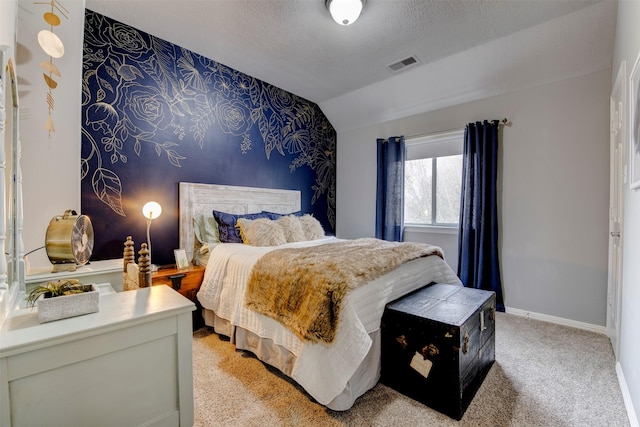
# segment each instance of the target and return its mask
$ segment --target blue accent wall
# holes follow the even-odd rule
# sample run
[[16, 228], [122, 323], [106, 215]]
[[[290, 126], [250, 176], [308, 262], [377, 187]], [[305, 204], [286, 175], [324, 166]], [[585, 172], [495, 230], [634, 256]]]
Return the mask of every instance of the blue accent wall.
[[155, 264], [173, 263], [173, 249], [178, 248], [178, 182], [183, 181], [301, 190], [303, 212], [314, 213], [329, 235], [335, 233], [335, 172], [336, 132], [317, 105], [288, 92], [178, 46], [86, 9], [83, 54], [81, 212], [91, 218], [96, 236], [92, 260], [121, 257], [126, 236], [132, 235], [137, 249], [146, 239], [146, 222], [141, 211], [143, 204], [153, 199], [162, 205], [163, 213], [151, 224], [152, 259]]

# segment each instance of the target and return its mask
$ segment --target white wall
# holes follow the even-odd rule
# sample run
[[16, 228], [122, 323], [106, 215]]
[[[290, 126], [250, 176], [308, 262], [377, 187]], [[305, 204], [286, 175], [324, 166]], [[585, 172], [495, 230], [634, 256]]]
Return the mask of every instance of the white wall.
[[[53, 90], [55, 104], [52, 116], [56, 130], [50, 139], [44, 125], [48, 113], [46, 101], [47, 88], [42, 75], [44, 71], [39, 65], [41, 61], [50, 59], [37, 44], [37, 35], [40, 30], [49, 28], [43, 18], [48, 5], [39, 5], [29, 0], [18, 0], [18, 45], [16, 54], [17, 72], [19, 78], [20, 98], [23, 184], [24, 202], [24, 241], [25, 253], [44, 245], [46, 230], [51, 218], [69, 209], [80, 211], [80, 167], [82, 50], [85, 0], [64, 0], [63, 5], [69, 11], [67, 20], [60, 15], [62, 23], [53, 30], [59, 36], [65, 47], [64, 57], [53, 60], [61, 73], [57, 88]], [[31, 267], [51, 267], [43, 248], [28, 257]]]
[[444, 252], [446, 261], [453, 270], [457, 272], [458, 262], [458, 256], [457, 252], [458, 244], [458, 235], [457, 230], [452, 230], [448, 229], [442, 230], [436, 230], [433, 232], [427, 232], [419, 230], [415, 227], [411, 227], [404, 230], [404, 240], [406, 241], [427, 243], [432, 245], [439, 246]]
[[[460, 128], [470, 121], [509, 118], [514, 126], [504, 128], [499, 175], [501, 197], [500, 230], [502, 279], [507, 307], [564, 318], [593, 325], [604, 326], [606, 320], [609, 166], [608, 100], [611, 86], [611, 69], [538, 87], [348, 131], [338, 132], [337, 147], [337, 236], [346, 238], [373, 236], [375, 228], [376, 138], [403, 134], [408, 136]], [[447, 259], [454, 259], [457, 254], [446, 252]]]
[[17, 16], [17, 0], [2, 0], [0, 3], [0, 45], [6, 45], [12, 48], [15, 48], [16, 33], [16, 21], [15, 17]]
[[[640, 260], [640, 189], [630, 190], [627, 186], [625, 196], [623, 235], [623, 279], [619, 363], [628, 388], [626, 397], [631, 401], [636, 415], [636, 425], [640, 425], [640, 342], [638, 328], [640, 324]], [[622, 61], [626, 61], [627, 73], [630, 74], [640, 50], [640, 1], [619, 0], [618, 5], [617, 32], [615, 42], [612, 83], [616, 75]]]

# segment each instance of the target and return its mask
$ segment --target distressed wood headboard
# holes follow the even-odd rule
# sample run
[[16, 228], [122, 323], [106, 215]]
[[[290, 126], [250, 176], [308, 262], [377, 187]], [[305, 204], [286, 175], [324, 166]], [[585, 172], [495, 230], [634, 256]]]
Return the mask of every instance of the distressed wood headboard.
[[289, 213], [301, 210], [301, 195], [299, 190], [287, 190], [197, 183], [179, 182], [179, 241], [180, 247], [185, 249], [189, 260], [193, 259], [195, 239], [193, 219], [198, 214], [211, 214], [214, 209], [220, 211], [236, 214], [242, 214], [266, 211], [281, 213]]

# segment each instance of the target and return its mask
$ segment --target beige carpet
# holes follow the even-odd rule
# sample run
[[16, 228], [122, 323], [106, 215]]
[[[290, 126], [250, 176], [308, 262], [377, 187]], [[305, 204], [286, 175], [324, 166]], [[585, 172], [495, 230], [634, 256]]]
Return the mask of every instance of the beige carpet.
[[193, 341], [195, 414], [196, 426], [470, 426], [629, 426], [628, 420], [616, 376], [613, 353], [608, 338], [603, 335], [505, 314], [498, 312], [496, 330], [496, 361], [461, 421], [456, 421], [431, 409], [380, 384], [358, 399], [350, 410], [342, 412], [331, 411], [316, 403], [297, 385], [274, 369], [264, 364], [248, 353], [235, 350], [234, 346], [205, 327], [195, 332]]

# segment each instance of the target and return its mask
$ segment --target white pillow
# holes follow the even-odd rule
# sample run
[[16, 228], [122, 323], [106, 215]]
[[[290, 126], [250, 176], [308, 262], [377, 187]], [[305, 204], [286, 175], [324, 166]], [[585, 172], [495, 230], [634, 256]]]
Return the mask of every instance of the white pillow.
[[287, 242], [297, 242], [307, 240], [303, 229], [298, 217], [293, 215], [287, 215], [279, 218], [274, 222], [278, 223], [282, 228]]
[[324, 237], [325, 233], [323, 228], [321, 224], [316, 218], [309, 214], [305, 214], [305, 216], [299, 217], [299, 221], [303, 230], [306, 240], [316, 240]]
[[218, 224], [212, 214], [201, 214], [193, 217], [194, 232], [197, 239], [201, 244], [210, 243], [220, 243], [219, 236]]
[[287, 243], [287, 241], [283, 230], [277, 222], [269, 220], [268, 218], [260, 218], [252, 220], [244, 218], [239, 218], [237, 222], [237, 228], [239, 228], [240, 234], [244, 243], [249, 245], [258, 246], [275, 246]]

